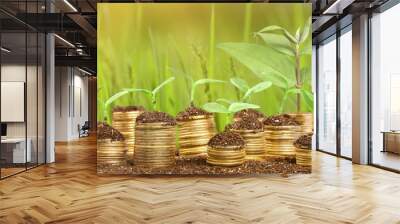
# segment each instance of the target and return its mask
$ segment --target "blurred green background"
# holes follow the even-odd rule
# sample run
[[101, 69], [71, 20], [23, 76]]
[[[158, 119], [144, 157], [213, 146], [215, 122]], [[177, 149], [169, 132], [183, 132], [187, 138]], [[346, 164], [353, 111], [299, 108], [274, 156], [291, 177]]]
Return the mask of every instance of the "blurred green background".
[[[206, 103], [215, 101], [219, 98], [238, 100], [240, 93], [228, 80], [234, 76], [247, 81], [250, 86], [269, 79], [259, 64], [250, 64], [254, 62], [271, 63], [289, 79], [288, 84], [283, 88], [273, 82], [273, 86], [252, 96], [248, 102], [259, 105], [262, 111], [268, 115], [280, 113], [280, 108], [285, 112], [296, 112], [296, 94], [288, 94], [287, 100], [282, 104], [285, 92], [294, 85], [295, 73], [294, 59], [279, 52], [269, 46], [255, 33], [268, 26], [275, 25], [285, 28], [294, 37], [298, 29], [310, 24], [311, 4], [228, 3], [156, 3], [114, 4], [100, 3], [98, 9], [98, 121], [110, 121], [110, 115], [113, 105], [141, 105], [150, 110], [152, 109], [151, 98], [141, 92], [135, 92], [124, 95], [105, 108], [105, 103], [110, 97], [126, 88], [142, 88], [150, 90], [173, 75], [176, 79], [162, 88], [157, 96], [156, 109], [174, 115], [188, 107], [190, 103], [191, 79], [196, 80], [206, 78], [226, 80], [224, 84], [219, 83], [199, 86], [196, 90], [194, 104], [199, 107]], [[304, 89], [311, 92], [311, 52], [301, 56], [301, 67]], [[227, 43], [253, 43], [260, 51], [247, 50], [247, 54], [234, 48], [229, 49], [222, 47]], [[301, 101], [301, 111], [312, 111], [312, 102]], [[311, 50], [311, 30], [306, 30], [309, 34], [303, 45]], [[217, 122], [219, 129], [223, 128], [225, 120], [217, 117]]]

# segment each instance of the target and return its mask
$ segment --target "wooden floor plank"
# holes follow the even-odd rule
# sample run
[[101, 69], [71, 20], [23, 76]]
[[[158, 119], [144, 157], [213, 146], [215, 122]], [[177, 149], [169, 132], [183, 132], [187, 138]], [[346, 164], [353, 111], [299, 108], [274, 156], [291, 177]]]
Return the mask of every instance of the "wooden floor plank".
[[66, 144], [56, 144], [56, 163], [40, 167], [4, 180], [0, 181], [0, 223], [153, 223], [386, 223], [400, 223], [400, 175], [368, 166], [353, 165], [352, 162], [314, 151], [313, 173], [286, 177], [275, 176], [210, 178], [202, 177], [160, 177], [154, 178], [117, 176], [101, 177], [96, 175], [96, 142], [94, 136]]

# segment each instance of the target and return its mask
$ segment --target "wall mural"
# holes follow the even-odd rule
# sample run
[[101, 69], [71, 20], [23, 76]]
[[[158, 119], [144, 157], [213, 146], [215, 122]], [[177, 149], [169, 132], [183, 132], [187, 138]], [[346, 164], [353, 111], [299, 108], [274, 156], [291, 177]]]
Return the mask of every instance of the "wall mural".
[[310, 150], [312, 128], [313, 94], [311, 90], [311, 4], [224, 3], [161, 3], [109, 4], [98, 4], [98, 174], [220, 174], [275, 173], [286, 174], [310, 171], [311, 161]]

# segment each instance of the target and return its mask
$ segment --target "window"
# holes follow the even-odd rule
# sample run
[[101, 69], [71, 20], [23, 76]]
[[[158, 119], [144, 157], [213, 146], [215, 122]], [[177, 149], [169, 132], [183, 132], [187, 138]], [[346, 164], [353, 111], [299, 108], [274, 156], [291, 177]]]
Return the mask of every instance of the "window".
[[371, 97], [370, 101], [371, 107], [370, 116], [371, 122], [371, 136], [372, 144], [371, 161], [373, 164], [397, 170], [400, 170], [400, 102], [398, 96], [400, 96], [400, 64], [398, 58], [398, 54], [400, 51], [400, 27], [397, 25], [400, 20], [400, 5], [397, 5], [379, 14], [375, 14], [371, 20], [371, 41], [371, 64], [372, 68], [371, 75]]
[[332, 153], [336, 153], [336, 72], [336, 37], [334, 36], [325, 42], [319, 45], [318, 52], [318, 115], [318, 149], [324, 151]]

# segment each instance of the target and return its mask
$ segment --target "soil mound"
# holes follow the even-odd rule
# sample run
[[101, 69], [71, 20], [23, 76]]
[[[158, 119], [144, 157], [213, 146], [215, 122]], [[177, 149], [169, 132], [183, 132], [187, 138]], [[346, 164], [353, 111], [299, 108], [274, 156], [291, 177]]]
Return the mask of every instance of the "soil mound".
[[243, 138], [238, 134], [234, 132], [230, 131], [226, 131], [215, 135], [209, 140], [208, 145], [212, 147], [237, 146], [241, 148], [242, 148], [245, 146], [245, 142]]
[[113, 108], [113, 112], [123, 112], [138, 111], [143, 111], [145, 110], [144, 107], [140, 106], [127, 106], [125, 107], [121, 106], [117, 106]]
[[252, 117], [253, 118], [263, 118], [266, 116], [263, 113], [258, 111], [259, 110], [251, 109], [245, 109], [235, 113], [234, 116], [236, 118]]
[[310, 135], [303, 135], [299, 137], [294, 143], [294, 145], [298, 148], [307, 149], [311, 150], [312, 140], [312, 136]]
[[237, 130], [262, 130], [263, 128], [263, 124], [257, 119], [253, 117], [244, 117], [244, 118], [229, 125], [226, 127], [230, 130], [232, 129]]
[[284, 126], [299, 125], [299, 124], [294, 118], [287, 114], [283, 114], [281, 115], [271, 116], [263, 120], [264, 125], [280, 126]]
[[98, 125], [98, 129], [97, 138], [100, 139], [111, 139], [111, 141], [123, 141], [124, 139], [123, 135], [117, 130], [105, 123], [101, 123]]
[[140, 124], [141, 123], [157, 123], [161, 122], [165, 124], [164, 125], [172, 126], [176, 125], [176, 122], [174, 118], [168, 114], [163, 112], [159, 112], [155, 111], [156, 112], [150, 112], [148, 111], [143, 113], [137, 117], [136, 122]]
[[211, 113], [210, 113], [200, 108], [194, 107], [195, 106], [190, 106], [183, 111], [179, 113], [178, 114], [176, 118], [177, 120], [182, 121], [189, 120], [194, 116], [199, 116], [204, 115], [209, 116], [213, 114]]

